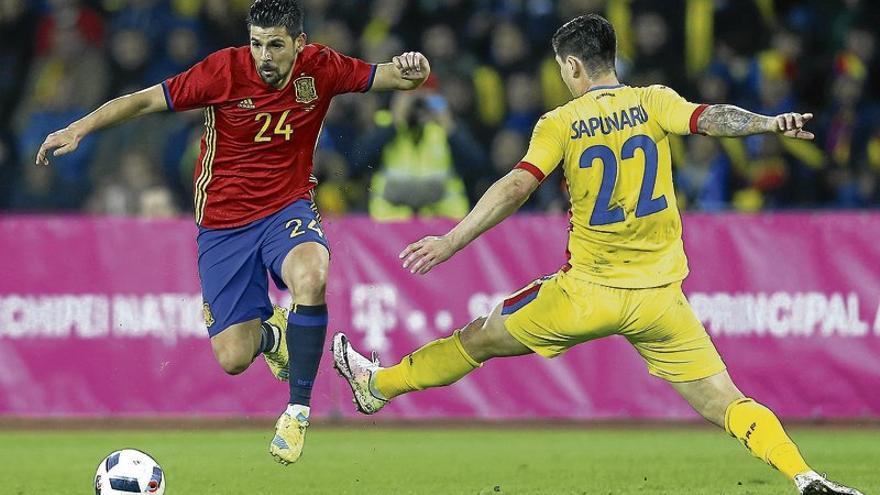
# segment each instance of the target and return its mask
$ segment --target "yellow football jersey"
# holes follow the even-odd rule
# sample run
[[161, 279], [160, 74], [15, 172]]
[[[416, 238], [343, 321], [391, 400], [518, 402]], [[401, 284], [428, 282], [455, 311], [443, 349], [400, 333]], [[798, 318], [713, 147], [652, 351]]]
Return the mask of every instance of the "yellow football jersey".
[[689, 103], [670, 88], [657, 85], [643, 88], [620, 85], [598, 87], [542, 116], [534, 130], [527, 154], [518, 166], [531, 172], [541, 181], [562, 162], [571, 200], [571, 222], [569, 242], [569, 275], [598, 284], [620, 288], [641, 288], [658, 287], [684, 279], [689, 272], [681, 238], [682, 228], [673, 186], [668, 134], [687, 134], [696, 132], [696, 120], [706, 106]]

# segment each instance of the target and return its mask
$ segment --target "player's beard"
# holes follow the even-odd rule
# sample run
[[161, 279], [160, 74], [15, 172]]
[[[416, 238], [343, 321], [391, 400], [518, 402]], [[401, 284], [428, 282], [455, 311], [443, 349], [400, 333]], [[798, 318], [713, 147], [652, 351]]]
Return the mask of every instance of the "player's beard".
[[283, 75], [277, 66], [268, 64], [261, 64], [259, 68], [258, 72], [262, 80], [268, 84], [274, 86], [283, 79]]

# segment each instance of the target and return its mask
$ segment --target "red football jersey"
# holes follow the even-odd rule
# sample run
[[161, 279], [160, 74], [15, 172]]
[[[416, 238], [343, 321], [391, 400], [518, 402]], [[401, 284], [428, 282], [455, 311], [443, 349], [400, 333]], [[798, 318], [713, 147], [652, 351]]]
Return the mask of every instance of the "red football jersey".
[[277, 89], [265, 83], [258, 74], [248, 46], [220, 50], [210, 55], [190, 69], [162, 82], [169, 109], [176, 111], [205, 108], [205, 132], [201, 141], [201, 150], [194, 176], [196, 222], [206, 228], [228, 228], [241, 226], [272, 214], [296, 200], [309, 198], [317, 180], [312, 176], [313, 156], [324, 118], [333, 96], [344, 93], [370, 90], [375, 74], [375, 65], [342, 55], [325, 46], [310, 43], [297, 57], [289, 84], [282, 89]]

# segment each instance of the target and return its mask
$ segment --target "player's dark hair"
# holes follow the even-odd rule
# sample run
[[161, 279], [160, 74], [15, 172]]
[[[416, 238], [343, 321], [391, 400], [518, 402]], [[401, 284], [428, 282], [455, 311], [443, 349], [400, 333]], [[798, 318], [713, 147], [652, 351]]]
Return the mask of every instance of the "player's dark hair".
[[566, 23], [557, 30], [552, 39], [552, 45], [556, 54], [563, 60], [569, 56], [574, 56], [581, 60], [590, 74], [599, 74], [615, 70], [616, 48], [616, 35], [613, 25], [606, 19], [600, 15], [591, 13], [577, 17]]
[[248, 24], [264, 28], [281, 27], [285, 27], [292, 38], [295, 37], [304, 31], [303, 24], [304, 11], [299, 0], [255, 0], [250, 8], [247, 20]]

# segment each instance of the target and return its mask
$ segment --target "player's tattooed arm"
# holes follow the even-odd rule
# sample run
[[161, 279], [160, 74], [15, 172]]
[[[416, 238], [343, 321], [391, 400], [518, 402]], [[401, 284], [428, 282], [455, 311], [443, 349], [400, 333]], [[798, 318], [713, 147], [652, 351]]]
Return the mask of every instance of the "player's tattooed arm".
[[697, 123], [697, 128], [699, 132], [712, 136], [718, 136], [729, 137], [750, 135], [769, 131], [772, 118], [756, 114], [732, 105], [721, 104], [709, 106], [700, 116]]
[[75, 150], [82, 138], [95, 131], [118, 124], [132, 118], [168, 109], [164, 91], [160, 84], [146, 89], [119, 97], [106, 103], [91, 113], [64, 128], [49, 134], [40, 147], [35, 160], [37, 165], [48, 165], [50, 152], [52, 156], [62, 156]]
[[435, 266], [445, 261], [482, 234], [518, 210], [540, 184], [531, 173], [521, 169], [514, 169], [491, 186], [481, 198], [470, 213], [448, 233], [442, 236], [429, 236], [408, 246], [399, 256], [403, 261], [403, 268], [409, 268], [412, 273], [426, 274]]
[[723, 137], [736, 137], [771, 132], [780, 133], [787, 137], [809, 140], [814, 138], [813, 134], [803, 129], [804, 125], [814, 116], [810, 113], [803, 114], [797, 113], [787, 113], [774, 116], [765, 116], [750, 112], [734, 105], [720, 104], [709, 106], [699, 117], [697, 123], [697, 131], [710, 136]]
[[430, 64], [427, 58], [419, 52], [407, 52], [393, 58], [392, 62], [378, 65], [376, 71], [375, 78], [371, 90], [411, 90], [420, 87], [429, 76], [431, 71]]

